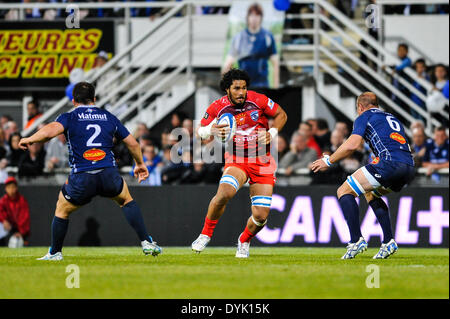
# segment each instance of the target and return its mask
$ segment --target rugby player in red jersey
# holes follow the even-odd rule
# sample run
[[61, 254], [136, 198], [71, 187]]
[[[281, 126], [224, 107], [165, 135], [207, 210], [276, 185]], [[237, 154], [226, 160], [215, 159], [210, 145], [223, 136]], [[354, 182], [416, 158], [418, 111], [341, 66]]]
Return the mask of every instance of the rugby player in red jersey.
[[[248, 181], [250, 185], [251, 209], [251, 215], [243, 232], [239, 236], [236, 257], [241, 258], [248, 258], [250, 241], [266, 224], [270, 209], [275, 178], [276, 164], [275, 160], [270, 153], [270, 143], [284, 126], [287, 120], [287, 116], [284, 110], [276, 103], [264, 95], [247, 89], [250, 84], [250, 80], [247, 72], [237, 69], [232, 69], [223, 75], [220, 86], [227, 94], [213, 103], [208, 107], [197, 133], [203, 140], [213, 135], [222, 138], [228, 134], [229, 130], [226, 124], [217, 125], [215, 119], [226, 113], [232, 114], [236, 121], [236, 132], [233, 138], [231, 152], [228, 148], [225, 154], [225, 167], [217, 192], [210, 202], [202, 231], [198, 238], [192, 244], [192, 250], [199, 253], [204, 250], [211, 239], [214, 229], [225, 210], [227, 204], [244, 184]], [[269, 130], [268, 121], [269, 116], [274, 118], [273, 126]]]

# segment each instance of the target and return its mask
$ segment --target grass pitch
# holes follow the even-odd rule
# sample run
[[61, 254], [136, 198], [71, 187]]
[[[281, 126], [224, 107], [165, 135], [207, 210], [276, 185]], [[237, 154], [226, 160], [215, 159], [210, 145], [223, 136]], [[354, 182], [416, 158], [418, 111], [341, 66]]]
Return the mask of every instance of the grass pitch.
[[[164, 248], [163, 254], [158, 257], [144, 256], [139, 247], [80, 248], [67, 246], [63, 251], [64, 260], [59, 262], [38, 261], [34, 259], [43, 256], [48, 248], [0, 249], [0, 298], [123, 298], [194, 299], [200, 298], [235, 299], [350, 298], [449, 298], [449, 249], [416, 249], [402, 248], [388, 260], [372, 260], [378, 249], [373, 248], [353, 260], [340, 260], [346, 248], [251, 248], [251, 257], [246, 260], [234, 258], [235, 248], [207, 248], [202, 254], [194, 254], [188, 247]], [[66, 273], [66, 267], [72, 264], [79, 266], [80, 288], [66, 288], [66, 278], [72, 273]], [[374, 274], [368, 265], [379, 265], [379, 288], [367, 288], [366, 281], [377, 282], [366, 277]]]

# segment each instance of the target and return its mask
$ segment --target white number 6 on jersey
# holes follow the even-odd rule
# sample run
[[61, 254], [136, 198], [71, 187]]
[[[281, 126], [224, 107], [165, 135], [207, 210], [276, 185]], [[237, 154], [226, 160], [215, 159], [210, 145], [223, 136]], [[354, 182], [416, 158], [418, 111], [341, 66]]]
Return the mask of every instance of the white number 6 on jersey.
[[398, 132], [399, 131], [401, 130], [400, 124], [394, 119], [395, 118], [391, 116], [387, 116], [386, 119], [390, 126], [393, 130]]
[[102, 145], [102, 143], [95, 143], [93, 142], [95, 138], [96, 138], [100, 135], [101, 131], [101, 127], [99, 125], [95, 124], [89, 124], [88, 126], [87, 124], [86, 130], [91, 130], [89, 129], [94, 128], [94, 133], [88, 140], [86, 144], [86, 146], [91, 147], [101, 147]]

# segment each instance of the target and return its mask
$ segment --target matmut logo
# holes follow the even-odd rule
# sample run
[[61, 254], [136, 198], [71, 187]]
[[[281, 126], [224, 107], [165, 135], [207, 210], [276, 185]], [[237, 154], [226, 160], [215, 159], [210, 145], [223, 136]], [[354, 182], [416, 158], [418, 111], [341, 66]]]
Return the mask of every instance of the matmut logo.
[[107, 121], [107, 115], [105, 114], [95, 114], [87, 113], [89, 114], [82, 113], [80, 113], [78, 114], [79, 120], [94, 120]]

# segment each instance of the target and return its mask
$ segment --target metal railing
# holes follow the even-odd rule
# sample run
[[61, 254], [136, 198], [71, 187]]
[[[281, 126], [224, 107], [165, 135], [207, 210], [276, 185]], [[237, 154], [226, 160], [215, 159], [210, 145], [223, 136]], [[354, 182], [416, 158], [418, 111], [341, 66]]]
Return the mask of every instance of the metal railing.
[[[178, 75], [184, 72], [188, 80], [192, 78], [192, 68], [193, 32], [192, 17], [194, 13], [193, 6], [201, 5], [216, 6], [230, 6], [230, 2], [219, 0], [187, 0], [180, 2], [171, 1], [165, 2], [113, 2], [91, 3], [75, 3], [79, 9], [116, 8], [124, 9], [124, 22], [127, 29], [126, 34], [130, 42], [131, 15], [129, 11], [133, 8], [166, 8], [170, 10], [156, 20], [149, 29], [98, 70], [90, 70], [86, 75], [86, 81], [94, 82], [107, 73], [115, 73], [107, 81], [107, 85], [116, 84], [115, 88], [106, 92], [96, 92], [106, 94], [96, 102], [99, 107], [112, 103], [111, 112], [116, 111], [133, 97], [142, 93], [142, 89], [151, 85], [153, 81], [157, 80], [151, 90], [143, 94], [136, 102], [132, 101], [125, 113], [120, 115], [119, 119], [123, 119], [139, 107], [137, 102], [144, 103], [143, 95], [148, 98], [164, 85], [170, 85], [170, 80], [174, 81]], [[148, 60], [136, 71], [132, 71], [136, 61], [145, 57], [149, 51], [144, 52], [140, 57], [133, 56], [133, 51], [149, 40], [157, 32], [167, 25], [170, 20], [182, 13], [186, 13], [175, 26], [177, 28], [166, 30], [166, 32], [173, 31], [165, 37], [172, 44], [171, 48], [157, 52], [155, 59], [170, 56], [170, 51], [177, 52], [155, 70], [148, 75], [148, 71], [154, 60]], [[69, 105], [68, 97], [64, 97], [49, 109], [28, 128], [21, 132], [22, 136], [27, 136], [36, 130], [39, 125], [54, 117], [56, 113]], [[70, 4], [58, 3], [28, 3], [6, 4], [0, 3], [0, 9], [16, 9], [20, 11], [19, 17], [24, 18], [24, 10], [29, 8], [50, 9], [65, 9]], [[170, 63], [175, 57], [185, 56], [187, 60], [174, 70], [170, 70]], [[117, 102], [113, 99], [125, 91], [126, 98], [122, 97]], [[151, 50], [160, 50], [160, 46], [154, 45]], [[177, 41], [170, 40], [175, 32]]]
[[[375, 92], [383, 103], [390, 111], [400, 115], [406, 122], [410, 123], [416, 120], [409, 112], [392, 101], [391, 95], [395, 95], [397, 99], [426, 119], [426, 132], [431, 135], [433, 127], [441, 125], [440, 121], [433, 115], [422, 108], [390, 82], [387, 78], [391, 76], [412, 93], [425, 103], [427, 97], [407, 80], [395, 73], [389, 66], [385, 66], [384, 61], [388, 58], [400, 64], [400, 59], [389, 52], [375, 39], [348, 17], [326, 1], [322, 0], [309, 1], [305, 0], [291, 0], [295, 3], [314, 5], [313, 13], [305, 14], [291, 15], [291, 18], [313, 19], [314, 29], [299, 30], [302, 32], [295, 32], [291, 29], [285, 30], [285, 34], [309, 34], [313, 34], [313, 45], [300, 45], [290, 46], [292, 50], [312, 51], [314, 59], [310, 61], [294, 61], [285, 63], [285, 65], [296, 66], [309, 65], [313, 67], [313, 74], [317, 84], [322, 78], [322, 72], [328, 73], [339, 83], [357, 96], [361, 89], [354, 83], [356, 82], [367, 90]], [[404, 71], [412, 80], [419, 82], [426, 90], [431, 90], [433, 84], [423, 79], [418, 77], [415, 71], [407, 67]], [[358, 53], [363, 54], [378, 67], [378, 71], [374, 71], [365, 63], [361, 59]], [[345, 71], [353, 80], [346, 79], [343, 74], [327, 64], [327, 61], [332, 61], [340, 69]], [[364, 77], [353, 65], [364, 71], [372, 77], [372, 82]], [[330, 35], [330, 31], [348, 43], [350, 45], [345, 45]], [[367, 46], [364, 46], [350, 34], [350, 32], [366, 42]], [[440, 112], [448, 121], [448, 112]], [[435, 3], [442, 3], [442, 1], [431, 1]], [[326, 40], [330, 45], [326, 47], [325, 42]], [[427, 0], [419, 2], [423, 5]]]

